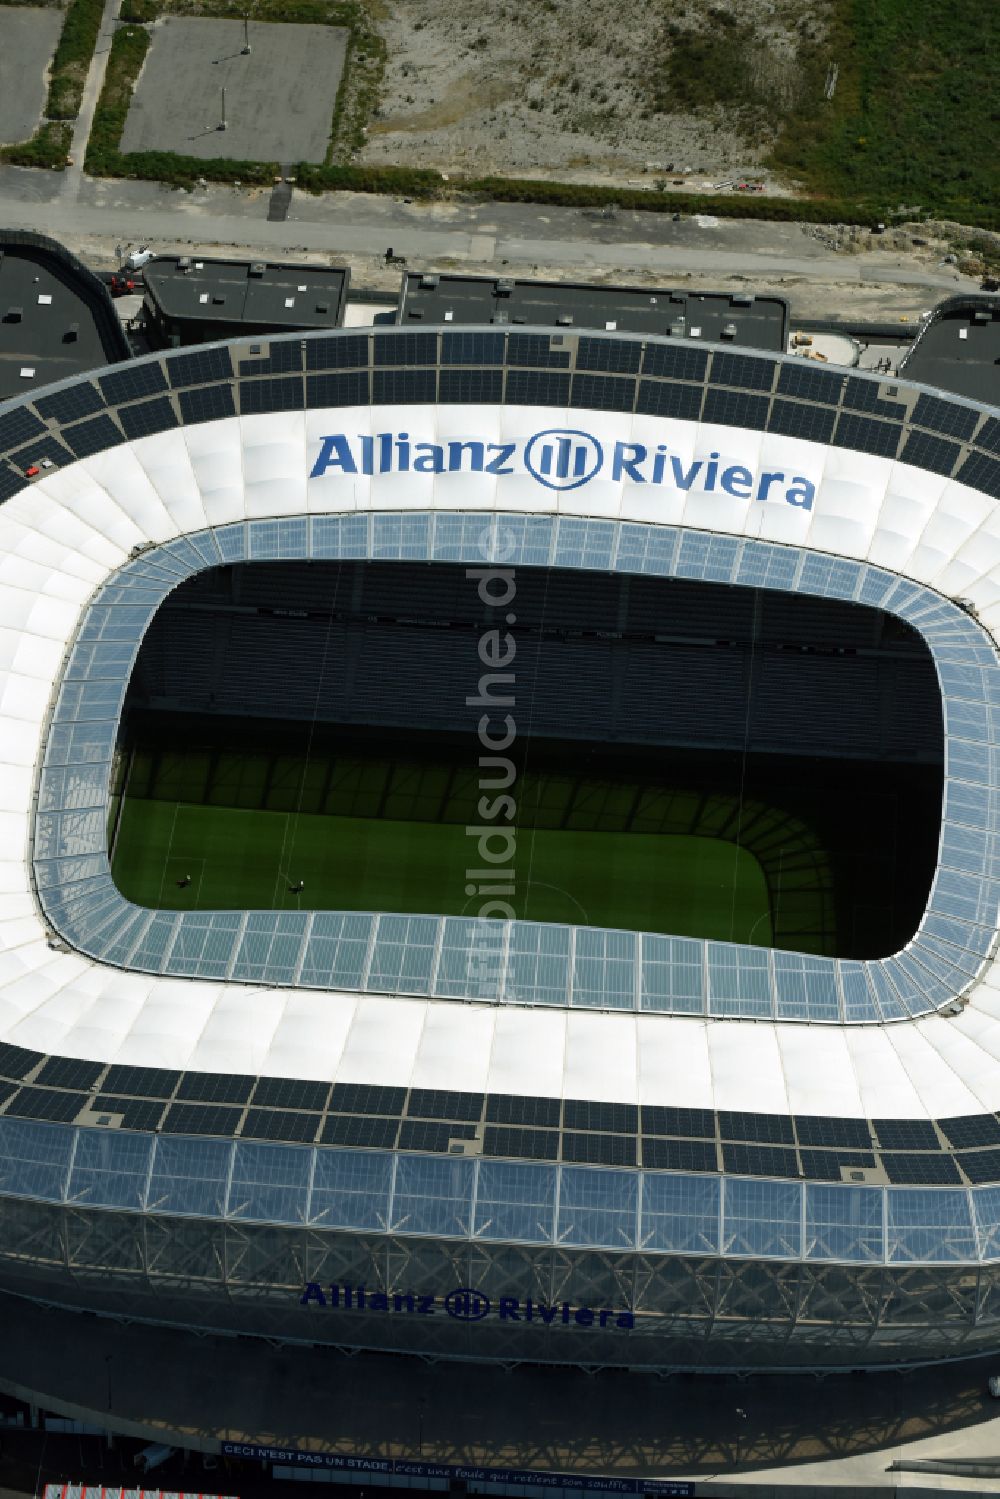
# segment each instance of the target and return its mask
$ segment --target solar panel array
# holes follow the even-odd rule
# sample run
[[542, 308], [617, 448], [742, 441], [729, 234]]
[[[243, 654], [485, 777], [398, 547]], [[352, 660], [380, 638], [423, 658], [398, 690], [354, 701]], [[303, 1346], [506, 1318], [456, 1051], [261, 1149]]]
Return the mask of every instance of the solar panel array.
[[419, 1152], [748, 1176], [848, 1182], [936, 1185], [1000, 1181], [1000, 1117], [990, 1113], [936, 1121], [793, 1116], [621, 1104], [558, 1098], [351, 1084], [131, 1067], [52, 1056], [8, 1046], [0, 1048], [0, 1116], [89, 1125], [104, 1115], [106, 1128]]
[[[647, 414], [769, 431], [904, 461], [964, 481], [1000, 499], [998, 419], [984, 415], [974, 404], [863, 372], [817, 367], [797, 358], [700, 346], [686, 340], [628, 338], [600, 332], [463, 330], [383, 330], [288, 337], [179, 351], [133, 362], [93, 378], [80, 378], [9, 409], [0, 421], [0, 482], [0, 502], [16, 492], [25, 467], [44, 457], [57, 464], [154, 432], [231, 415], [386, 402], [499, 403], [583, 407], [610, 412]], [[59, 433], [64, 448], [23, 449]]]

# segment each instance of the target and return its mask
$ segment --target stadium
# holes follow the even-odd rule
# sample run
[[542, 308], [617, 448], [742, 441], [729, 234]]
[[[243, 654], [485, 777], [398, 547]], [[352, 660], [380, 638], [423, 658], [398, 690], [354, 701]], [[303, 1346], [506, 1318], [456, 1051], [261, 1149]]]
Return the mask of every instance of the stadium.
[[2, 615], [0, 946], [0, 1290], [50, 1306], [151, 1323], [444, 1358], [634, 1368], [860, 1368], [932, 1361], [995, 1349], [1000, 1334], [1000, 982], [997, 978], [1000, 670], [1000, 412], [914, 383], [666, 336], [444, 326], [284, 337], [175, 351], [64, 381], [0, 409], [0, 604]]

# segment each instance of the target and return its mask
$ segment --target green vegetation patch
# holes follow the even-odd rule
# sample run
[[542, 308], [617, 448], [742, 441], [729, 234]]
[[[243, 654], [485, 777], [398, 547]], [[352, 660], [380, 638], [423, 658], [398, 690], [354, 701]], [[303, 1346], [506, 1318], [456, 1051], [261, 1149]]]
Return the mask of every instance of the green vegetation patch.
[[[321, 909], [474, 915], [482, 901], [467, 895], [465, 873], [475, 848], [462, 826], [450, 823], [276, 812], [126, 798], [117, 839], [113, 876], [124, 894], [141, 905], [175, 909]], [[520, 919], [646, 930], [768, 945], [772, 939], [765, 875], [751, 853], [723, 840], [699, 837], [523, 828], [519, 830], [510, 903]]]
[[46, 113], [50, 120], [73, 120], [79, 111], [84, 86], [96, 44], [103, 11], [102, 0], [70, 0], [59, 41], [52, 62]]
[[[994, 0], [964, 0], [960, 6], [943, 6], [936, 0], [836, 0], [829, 36], [805, 60], [809, 83], [800, 105], [789, 114], [773, 155], [774, 165], [801, 178], [813, 193], [850, 198], [863, 195], [894, 204], [920, 205], [925, 212], [981, 224], [995, 222], [1000, 179], [1000, 9]], [[830, 63], [840, 65], [834, 99], [824, 101], [822, 83]]]
[[62, 170], [67, 164], [72, 138], [72, 125], [58, 120], [44, 123], [29, 141], [0, 148], [0, 159], [9, 164], [28, 167]]

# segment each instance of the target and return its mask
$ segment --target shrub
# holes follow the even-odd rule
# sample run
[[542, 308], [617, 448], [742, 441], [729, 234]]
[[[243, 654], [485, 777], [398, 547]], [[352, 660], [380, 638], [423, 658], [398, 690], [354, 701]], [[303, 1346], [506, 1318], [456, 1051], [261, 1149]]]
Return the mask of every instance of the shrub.
[[70, 0], [60, 37], [52, 61], [46, 112], [50, 119], [73, 119], [78, 113], [83, 87], [93, 54], [100, 26], [103, 8], [101, 0]]
[[72, 128], [67, 122], [45, 122], [30, 141], [0, 149], [0, 159], [9, 164], [30, 167], [62, 170], [66, 167], [72, 136]]

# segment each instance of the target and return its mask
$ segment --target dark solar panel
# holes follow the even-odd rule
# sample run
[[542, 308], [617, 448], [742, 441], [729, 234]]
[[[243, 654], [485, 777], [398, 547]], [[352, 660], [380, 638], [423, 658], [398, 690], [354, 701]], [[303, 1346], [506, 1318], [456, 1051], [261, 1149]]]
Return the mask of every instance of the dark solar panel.
[[745, 394], [739, 391], [717, 389], [709, 386], [706, 396], [701, 419], [703, 423], [716, 423], [763, 430], [766, 426], [769, 400], [768, 396]]
[[745, 1112], [719, 1111], [719, 1133], [723, 1139], [768, 1144], [794, 1144], [794, 1137], [791, 1118], [784, 1115], [760, 1114]]
[[327, 1144], [384, 1149], [392, 1149], [395, 1145], [398, 1126], [398, 1121], [394, 1118], [329, 1115], [324, 1125], [321, 1142]]
[[499, 333], [465, 332], [445, 332], [442, 337], [441, 358], [442, 365], [498, 365], [504, 362], [504, 335]]
[[871, 1148], [871, 1134], [867, 1119], [818, 1116], [796, 1116], [795, 1123], [799, 1144], [806, 1146], [843, 1147], [867, 1150]]
[[230, 350], [225, 347], [199, 349], [188, 353], [171, 355], [165, 363], [171, 386], [175, 388], [230, 379], [233, 373]]
[[507, 337], [506, 360], [508, 365], [513, 366], [555, 369], [568, 369], [570, 361], [570, 351], [560, 344], [553, 346], [550, 335], [540, 334], [512, 334]]
[[165, 391], [168, 385], [159, 361], [130, 364], [99, 379], [99, 384], [107, 405], [116, 405]]
[[1000, 418], [990, 417], [984, 423], [975, 438], [975, 442], [978, 447], [1000, 456]]
[[241, 360], [238, 365], [238, 372], [241, 377], [269, 374], [278, 374], [303, 370], [303, 352], [300, 340], [288, 340], [272, 342], [268, 355]]
[[632, 411], [635, 400], [635, 381], [630, 378], [589, 374], [575, 374], [572, 383], [572, 404], [594, 409], [624, 412]]
[[104, 1069], [105, 1064], [81, 1059], [57, 1056], [47, 1058], [34, 1080], [35, 1085], [53, 1086], [81, 1090], [90, 1089], [97, 1081]]
[[180, 409], [184, 422], [195, 423], [220, 419], [235, 415], [235, 403], [233, 387], [227, 383], [188, 390], [182, 390], [179, 394]]
[[251, 1137], [255, 1138], [304, 1143], [311, 1143], [315, 1140], [322, 1117], [319, 1113], [311, 1113], [255, 1108], [250, 1108], [241, 1131], [241, 1138]]
[[133, 406], [122, 407], [118, 413], [118, 418], [128, 439], [137, 438], [174, 427], [178, 424], [171, 402], [168, 397], [161, 397]]
[[641, 363], [642, 345], [638, 339], [630, 340], [581, 336], [578, 343], [576, 362], [576, 369], [620, 373], [637, 373]]
[[50, 434], [43, 434], [24, 448], [11, 455], [11, 462], [22, 471], [29, 466], [47, 459], [54, 464], [59, 465], [72, 461], [73, 456], [62, 443]]
[[487, 1125], [484, 1130], [483, 1152], [485, 1156], [523, 1158], [557, 1161], [559, 1153], [560, 1137], [558, 1131], [550, 1130]]
[[889, 1181], [895, 1184], [918, 1184], [933, 1185], [960, 1184], [961, 1180], [958, 1169], [951, 1155], [888, 1153], [883, 1153], [881, 1159]]
[[0, 503], [10, 498], [25, 486], [25, 479], [24, 474], [5, 464], [0, 464]]
[[441, 369], [439, 380], [439, 399], [441, 403], [467, 403], [494, 404], [502, 401], [503, 373], [501, 368], [474, 369], [452, 369]]
[[776, 398], [773, 402], [768, 423], [768, 430], [781, 434], [827, 444], [832, 434], [836, 413], [832, 408], [814, 406]]
[[7, 1108], [7, 1114], [32, 1119], [66, 1123], [72, 1122], [80, 1111], [91, 1101], [88, 1093], [54, 1091], [31, 1087], [21, 1088]]
[[432, 1122], [404, 1120], [400, 1128], [399, 1141], [399, 1149], [419, 1151], [448, 1152], [451, 1140], [456, 1139], [466, 1140], [475, 1138], [475, 1127], [467, 1124], [447, 1122]]
[[306, 381], [306, 403], [309, 408], [332, 406], [367, 405], [370, 400], [370, 378], [368, 369], [352, 370], [308, 375]]
[[642, 1105], [641, 1126], [644, 1134], [669, 1135], [691, 1137], [714, 1138], [716, 1131], [715, 1113], [706, 1109], [691, 1109], [669, 1106]]
[[640, 381], [636, 407], [637, 413], [673, 417], [683, 420], [698, 420], [705, 389], [700, 385], [685, 385], [644, 379]]
[[979, 412], [972, 408], [948, 401], [923, 392], [917, 401], [910, 420], [915, 424], [966, 442], [970, 439], [979, 419]]
[[940, 1150], [940, 1144], [932, 1123], [925, 1120], [872, 1120], [880, 1147], [884, 1150]]
[[241, 382], [239, 387], [240, 413], [250, 414], [299, 409], [304, 405], [303, 383], [301, 377], [289, 376]]
[[775, 366], [774, 361], [741, 354], [717, 351], [713, 356], [710, 378], [713, 384], [735, 387], [746, 390], [770, 391], [773, 382]]
[[123, 1126], [128, 1129], [147, 1131], [157, 1131], [165, 1105], [162, 1100], [124, 1098], [102, 1093], [93, 1100], [92, 1108], [95, 1113], [106, 1112], [121, 1115], [123, 1120]]
[[873, 420], [866, 417], [841, 413], [833, 440], [836, 445], [854, 450], [887, 457], [895, 457], [902, 426], [898, 424]]
[[420, 403], [436, 401], [436, 371], [432, 369], [402, 368], [384, 368], [373, 371], [373, 392], [372, 399], [374, 404], [409, 403]]
[[186, 1072], [181, 1079], [176, 1095], [179, 1101], [221, 1104], [226, 1103], [245, 1103], [249, 1099], [255, 1080], [252, 1076], [193, 1072]]
[[379, 334], [374, 337], [374, 366], [396, 366], [435, 365], [437, 361], [437, 334], [432, 332], [400, 332]]
[[564, 1103], [563, 1125], [566, 1130], [594, 1130], [630, 1134], [635, 1134], [638, 1129], [638, 1109], [636, 1105], [597, 1102], [567, 1099]]
[[704, 350], [685, 343], [669, 344], [651, 344], [645, 347], [642, 369], [643, 374], [692, 381], [703, 381], [708, 361], [708, 355]]
[[828, 405], [835, 405], [839, 402], [844, 376], [840, 373], [816, 367], [799, 358], [795, 362], [783, 363], [779, 366], [777, 391], [781, 394]]
[[564, 1132], [562, 1138], [562, 1157], [564, 1162], [621, 1166], [636, 1166], [637, 1142], [632, 1136], [589, 1133], [580, 1134]]
[[905, 443], [900, 457], [901, 461], [939, 474], [950, 475], [958, 458], [960, 449], [958, 444], [923, 432], [911, 431]]
[[[19, 406], [13, 411], [8, 411], [6, 416], [0, 416], [0, 449], [14, 448], [20, 442], [27, 442], [28, 438], [46, 430], [33, 411], [29, 411], [27, 406]], [[97, 395], [98, 406], [102, 399]], [[51, 395], [50, 400], [57, 399]], [[39, 409], [42, 403], [38, 401]]]
[[865, 1151], [804, 1149], [800, 1151], [803, 1177], [813, 1180], [838, 1182], [842, 1180], [841, 1168], [850, 1169], [873, 1169], [877, 1163], [874, 1153]]
[[512, 1095], [489, 1095], [486, 1104], [485, 1120], [503, 1124], [528, 1125], [543, 1128], [558, 1128], [560, 1121], [561, 1100], [557, 1098], [523, 1097]]
[[962, 482], [996, 498], [1000, 498], [1000, 460], [993, 459], [979, 453], [972, 453], [955, 476]]
[[976, 1184], [1000, 1182], [1000, 1150], [980, 1150], [960, 1153], [953, 1158], [960, 1166], [971, 1183]]
[[408, 1116], [429, 1119], [479, 1121], [482, 1114], [484, 1099], [483, 1094], [455, 1092], [449, 1090], [411, 1089], [406, 1112]]
[[[100, 391], [88, 381], [80, 381], [44, 397], [40, 397], [35, 403], [37, 410], [47, 419], [65, 423], [80, 419], [104, 408], [105, 402]], [[7, 445], [2, 442], [2, 422], [0, 422], [0, 446]], [[38, 430], [40, 424], [36, 423], [33, 430]], [[24, 433], [27, 437], [33, 433]]]
[[981, 1114], [970, 1116], [958, 1116], [938, 1121], [938, 1127], [952, 1146], [958, 1149], [996, 1144], [1000, 1144], [1000, 1123], [993, 1114]]
[[1, 1044], [0, 1049], [0, 1075], [13, 1078], [23, 1078], [38, 1064], [43, 1054], [9, 1044]]
[[325, 336], [305, 339], [306, 365], [308, 370], [343, 369], [369, 365], [369, 340], [367, 334], [349, 334], [340, 336]]
[[372, 1115], [401, 1115], [406, 1097], [406, 1089], [364, 1084], [337, 1083], [334, 1087], [329, 1107], [334, 1111]]
[[263, 1077], [258, 1080], [253, 1096], [254, 1107], [290, 1108], [311, 1111], [322, 1111], [326, 1106], [330, 1091], [330, 1083], [289, 1078], [273, 1078]]
[[61, 435], [79, 459], [107, 449], [124, 441], [123, 434], [108, 415], [102, 414], [61, 431]]
[[570, 378], [568, 374], [551, 371], [541, 371], [508, 368], [506, 383], [506, 401], [510, 404], [566, 406], [569, 398]]
[[717, 1149], [714, 1141], [682, 1139], [644, 1138], [642, 1145], [642, 1164], [646, 1169], [714, 1172], [718, 1170]]
[[852, 410], [880, 415], [898, 420], [905, 416], [905, 405], [891, 398], [884, 398], [879, 395], [880, 380], [850, 377], [846, 380], [842, 401], [843, 406]]
[[104, 1092], [120, 1094], [129, 1094], [151, 1099], [165, 1099], [170, 1097], [182, 1074], [178, 1071], [122, 1065], [111, 1065], [103, 1084]]
[[792, 1149], [773, 1145], [763, 1145], [729, 1144], [722, 1145], [724, 1171], [732, 1174], [748, 1176], [774, 1176], [794, 1179], [798, 1177], [799, 1170], [796, 1152]]
[[169, 1134], [186, 1134], [230, 1137], [235, 1135], [242, 1115], [241, 1108], [205, 1105], [193, 1103], [173, 1103], [169, 1108], [161, 1125], [161, 1132]]

